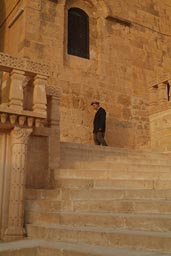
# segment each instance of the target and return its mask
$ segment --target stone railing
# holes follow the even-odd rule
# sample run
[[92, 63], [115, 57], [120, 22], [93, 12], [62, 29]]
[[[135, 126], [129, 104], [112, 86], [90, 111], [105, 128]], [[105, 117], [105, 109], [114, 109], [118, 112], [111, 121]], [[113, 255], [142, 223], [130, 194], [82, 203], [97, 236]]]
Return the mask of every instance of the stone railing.
[[21, 127], [27, 127], [40, 126], [43, 120], [46, 119], [47, 113], [47, 106], [46, 88], [47, 80], [50, 75], [50, 70], [47, 65], [42, 64], [34, 62], [28, 59], [13, 57], [4, 53], [0, 53], [0, 73], [1, 71], [0, 80], [0, 128], [11, 128], [17, 125]]

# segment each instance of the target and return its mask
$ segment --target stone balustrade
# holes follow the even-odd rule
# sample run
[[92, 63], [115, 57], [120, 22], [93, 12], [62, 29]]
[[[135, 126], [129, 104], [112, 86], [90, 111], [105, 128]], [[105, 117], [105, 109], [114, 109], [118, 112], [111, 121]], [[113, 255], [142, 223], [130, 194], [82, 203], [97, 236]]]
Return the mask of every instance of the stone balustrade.
[[34, 62], [28, 59], [13, 57], [4, 53], [0, 53], [0, 70], [1, 74], [0, 83], [0, 129], [4, 129], [13, 128], [14, 126], [27, 127], [37, 127], [41, 126], [42, 122], [47, 116], [47, 105], [46, 88], [47, 80], [51, 73], [49, 67], [46, 65]]

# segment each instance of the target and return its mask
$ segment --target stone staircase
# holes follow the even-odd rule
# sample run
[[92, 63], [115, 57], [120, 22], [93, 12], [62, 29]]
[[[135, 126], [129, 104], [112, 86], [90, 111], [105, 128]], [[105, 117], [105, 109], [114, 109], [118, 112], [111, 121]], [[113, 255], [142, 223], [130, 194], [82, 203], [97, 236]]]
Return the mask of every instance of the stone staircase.
[[123, 149], [116, 149], [91, 146], [85, 146], [63, 143], [61, 146], [61, 168], [55, 172], [55, 183], [56, 189], [52, 190], [27, 190], [26, 197], [26, 206], [25, 206], [27, 230], [29, 239], [36, 239], [49, 241], [58, 247], [62, 242], [64, 249], [72, 247], [72, 250], [67, 249], [67, 254], [58, 254], [61, 255], [115, 255], [119, 256], [126, 255], [133, 255], [142, 256], [151, 255], [159, 256], [171, 254], [171, 158], [166, 154], [138, 151], [130, 151]]

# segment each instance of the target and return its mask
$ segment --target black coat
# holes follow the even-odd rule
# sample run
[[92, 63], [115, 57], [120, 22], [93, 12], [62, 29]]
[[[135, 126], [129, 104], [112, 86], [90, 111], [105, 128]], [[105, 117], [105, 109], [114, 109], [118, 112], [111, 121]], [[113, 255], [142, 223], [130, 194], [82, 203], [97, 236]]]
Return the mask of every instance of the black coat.
[[93, 133], [97, 133], [98, 131], [105, 132], [106, 124], [106, 112], [101, 106], [97, 111], [94, 118], [94, 124], [93, 122], [94, 126]]

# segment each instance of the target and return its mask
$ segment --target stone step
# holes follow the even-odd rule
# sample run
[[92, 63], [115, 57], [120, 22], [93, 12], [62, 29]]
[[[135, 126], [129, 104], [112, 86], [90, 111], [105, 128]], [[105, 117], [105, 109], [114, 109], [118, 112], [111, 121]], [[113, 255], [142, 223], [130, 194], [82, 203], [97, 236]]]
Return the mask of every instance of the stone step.
[[65, 157], [69, 156], [73, 157], [73, 156], [81, 158], [82, 157], [88, 158], [89, 157], [96, 157], [96, 156], [100, 158], [102, 157], [109, 158], [116, 156], [133, 157], [144, 158], [149, 159], [147, 158], [162, 159], [169, 160], [171, 156], [170, 155], [169, 153], [165, 153], [152, 150], [139, 150], [122, 148], [110, 147], [101, 147], [92, 145], [80, 144], [73, 143], [61, 142], [61, 157]]
[[73, 212], [51, 212], [49, 211], [45, 212], [31, 211], [27, 211], [26, 216], [25, 222], [28, 224], [57, 224], [77, 226], [105, 227], [124, 230], [151, 231], [171, 231], [171, 215], [153, 214], [124, 214], [118, 213], [114, 214], [104, 213], [97, 213]]
[[43, 200], [39, 199], [41, 200], [25, 200], [25, 211], [34, 210], [32, 209], [36, 210], [40, 210], [45, 211], [48, 209], [50, 210], [48, 211], [57, 211], [61, 210], [62, 204], [62, 202], [61, 201], [53, 200]]
[[101, 188], [103, 189], [63, 189], [62, 192], [61, 199], [64, 200], [75, 200], [73, 201], [80, 200], [104, 200], [125, 199], [133, 199], [131, 200], [138, 199], [162, 199], [167, 200], [165, 199], [171, 200], [171, 189], [169, 190], [164, 190], [142, 189], [128, 190], [124, 189], [120, 190], [114, 189], [105, 189]]
[[[39, 253], [37, 248], [29, 248], [25, 247], [27, 248], [23, 248], [13, 249], [1, 251], [0, 249], [0, 256], [40, 256], [38, 255], [42, 256]], [[58, 256], [61, 254], [56, 254], [56, 256]]]
[[171, 160], [153, 159], [142, 159], [136, 158], [120, 157], [116, 157], [112, 159], [93, 159], [93, 157], [87, 160], [77, 159], [67, 160], [67, 159], [60, 164], [61, 168], [78, 168], [76, 169], [83, 168], [83, 169], [88, 168], [86, 169], [93, 168], [99, 169], [101, 168], [103, 169], [107, 167], [108, 168], [112, 168], [113, 165], [117, 164], [117, 165], [121, 164], [130, 165], [140, 165], [163, 166], [171, 166]]
[[107, 169], [102, 170], [102, 169], [98, 170], [92, 169], [61, 169], [56, 171], [55, 174], [55, 179], [63, 178], [65, 179], [67, 178], [72, 179], [70, 178], [77, 179], [111, 179], [109, 180], [115, 179], [119, 179], [119, 180], [123, 179], [138, 180], [142, 179], [146, 180], [150, 179], [151, 180], [171, 180], [171, 168], [168, 169], [170, 170], [160, 169], [155, 169], [151, 168], [145, 169], [139, 168], [141, 169], [134, 169], [131, 165], [129, 169], [126, 165], [124, 169], [120, 169], [115, 167], [113, 170]]
[[137, 200], [127, 200], [121, 199], [109, 200], [107, 199], [103, 200], [99, 198], [99, 200], [94, 200], [86, 198], [88, 199], [86, 200], [74, 200], [76, 201], [67, 200], [69, 201], [63, 200], [59, 202], [58, 201], [42, 200], [26, 200], [25, 205], [25, 210], [27, 211], [31, 210], [52, 211], [67, 210], [76, 212], [92, 212], [125, 213], [132, 213], [151, 214], [149, 213], [158, 214], [171, 214], [171, 200], [163, 200], [155, 199], [147, 200], [149, 199]]
[[123, 199], [171, 199], [171, 189], [169, 190], [165, 189], [161, 190], [147, 189], [138, 189], [132, 190], [120, 189], [122, 190], [108, 188], [104, 189], [81, 189], [74, 188], [72, 189], [43, 190], [31, 189], [27, 189], [25, 195], [25, 199], [28, 200], [52, 200], [50, 201], [57, 200], [88, 200], [86, 199], [93, 200], [99, 200], [99, 199], [103, 200], [108, 199], [106, 200]]
[[169, 256], [169, 254], [165, 253], [161, 253], [151, 251], [133, 250], [132, 250], [128, 248], [124, 249], [111, 247], [107, 247], [94, 245], [79, 244], [50, 241], [42, 240], [27, 240], [23, 241], [19, 241], [10, 243], [6, 243], [1, 247], [0, 248], [0, 256]]
[[127, 168], [138, 169], [144, 169], [144, 170], [149, 168], [154, 169], [163, 170], [163, 168], [167, 168], [168, 172], [171, 168], [171, 161], [162, 161], [157, 159], [152, 161], [153, 160], [145, 160], [122, 158], [124, 159], [116, 159], [112, 161], [106, 160], [106, 159], [102, 161], [103, 160], [94, 160], [92, 159], [88, 161], [75, 161], [72, 163], [68, 162], [67, 167], [60, 169], [71, 169], [69, 168], [76, 169], [87, 169], [92, 170], [90, 169], [100, 170], [98, 169], [107, 170], [114, 169], [118, 168], [119, 169], [123, 167], [127, 166]]
[[70, 178], [62, 179], [59, 178], [55, 180], [55, 187], [58, 188], [78, 188], [87, 189], [91, 188], [98, 189], [145, 189], [171, 189], [171, 180], [155, 180], [149, 179], [145, 180], [139, 179], [134, 180], [126, 179], [118, 179], [114, 180], [108, 179], [86, 179]]
[[149, 164], [150, 165], [156, 165], [171, 166], [171, 155], [169, 154], [160, 154], [152, 152], [148, 152], [134, 151], [128, 150], [124, 151], [121, 149], [112, 149], [114, 148], [108, 149], [105, 148], [97, 149], [97, 147], [93, 148], [90, 147], [84, 148], [84, 145], [79, 146], [77, 148], [71, 147], [67, 149], [62, 150], [62, 147], [61, 150], [61, 158], [60, 164], [61, 168], [93, 168], [95, 165], [95, 168], [100, 168], [100, 166], [104, 166], [106, 164], [110, 165], [115, 164], [122, 164], [124, 163], [128, 165], [136, 164], [141, 165], [145, 164], [145, 165]]
[[25, 192], [25, 199], [28, 200], [49, 200], [47, 199], [54, 200], [60, 200], [61, 198], [61, 193], [62, 193], [61, 189], [26, 189]]
[[171, 232], [156, 232], [134, 231], [126, 230], [122, 231], [120, 230], [116, 230], [112, 228], [105, 228], [83, 227], [85, 226], [75, 227], [67, 225], [56, 225], [52, 224], [44, 225], [31, 225], [31, 224], [27, 226], [28, 237], [33, 238], [51, 240], [58, 241], [83, 243], [95, 245], [108, 246], [113, 246], [121, 248], [126, 248], [128, 247], [133, 249], [150, 250], [154, 250], [162, 252], [171, 252]]
[[75, 212], [97, 212], [116, 213], [122, 213], [153, 214], [171, 214], [171, 201], [165, 200], [135, 200], [102, 200], [98, 199], [100, 200], [86, 200], [72, 201], [65, 209], [73, 210]]

